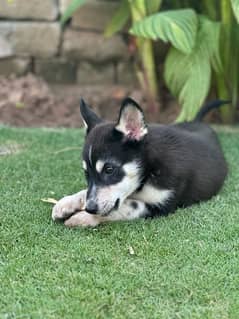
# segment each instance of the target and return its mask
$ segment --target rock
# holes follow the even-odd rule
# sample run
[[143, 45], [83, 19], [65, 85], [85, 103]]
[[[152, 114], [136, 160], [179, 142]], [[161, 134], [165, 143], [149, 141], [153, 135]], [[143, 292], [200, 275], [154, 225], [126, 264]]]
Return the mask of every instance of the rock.
[[115, 80], [115, 68], [113, 63], [109, 64], [94, 64], [86, 62], [81, 62], [78, 67], [77, 76], [77, 82], [82, 85], [89, 84], [95, 85], [98, 84], [113, 84]]
[[67, 61], [64, 59], [60, 58], [57, 58], [53, 59], [37, 59], [35, 62], [35, 73], [43, 78], [47, 81], [53, 83], [75, 83], [76, 81], [76, 77], [77, 69], [76, 65], [72, 62]]
[[106, 27], [109, 23], [111, 21], [112, 17], [117, 11], [119, 7], [119, 3], [115, 2], [106, 1], [88, 0], [85, 4], [76, 11], [72, 18], [72, 27], [79, 27], [83, 29], [95, 30], [100, 31], [104, 31]]
[[98, 34], [93, 32], [85, 32], [69, 29], [65, 31], [63, 38], [62, 51], [63, 55], [71, 59], [74, 59], [80, 61], [89, 61], [97, 63], [101, 62], [112, 61], [125, 60], [128, 56], [127, 47], [123, 41], [122, 36], [116, 35], [110, 38], [105, 38], [102, 34]]
[[0, 36], [0, 59], [3, 58], [9, 57], [13, 55], [13, 51], [11, 46], [9, 42], [3, 37]]
[[119, 62], [117, 65], [116, 69], [117, 71], [117, 83], [120, 84], [128, 85], [129, 84], [133, 86], [137, 86], [138, 85], [138, 81], [136, 76], [135, 69], [133, 63], [127, 62]]
[[14, 1], [0, 0], [0, 17], [8, 18], [13, 19], [32, 19], [34, 20], [39, 19], [44, 20], [48, 20], [52, 21], [57, 19], [58, 13], [58, 6], [56, 0], [41, 0], [43, 1], [35, 0], [16, 0]]
[[13, 50], [14, 54], [19, 55], [31, 56], [42, 57], [48, 57], [56, 55], [58, 52], [58, 48], [60, 44], [60, 27], [59, 23], [51, 22], [52, 23], [40, 22], [0, 22], [0, 35], [6, 39]]
[[25, 75], [26, 73], [30, 71], [31, 66], [31, 62], [30, 58], [7, 58], [5, 59], [0, 59], [0, 75], [4, 76], [8, 76], [12, 74], [19, 76]]

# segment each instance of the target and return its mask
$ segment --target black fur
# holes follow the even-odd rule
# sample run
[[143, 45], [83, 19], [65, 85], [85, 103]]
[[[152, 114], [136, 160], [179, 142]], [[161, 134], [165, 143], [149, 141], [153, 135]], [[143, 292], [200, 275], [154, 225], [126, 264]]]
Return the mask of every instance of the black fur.
[[212, 110], [218, 108], [224, 104], [228, 104], [232, 101], [226, 100], [215, 100], [217, 101], [213, 101], [203, 106], [199, 111], [196, 116], [194, 120], [195, 121], [201, 122], [207, 113], [208, 113]]
[[137, 209], [138, 207], [138, 203], [136, 201], [132, 201], [131, 204], [131, 205], [133, 209]]
[[[162, 208], [157, 212], [161, 214], [162, 209], [164, 214], [173, 210], [177, 207], [185, 207], [197, 202], [210, 199], [213, 196], [218, 193], [224, 181], [227, 174], [227, 166], [217, 137], [213, 130], [205, 124], [199, 123], [184, 123], [180, 124], [167, 126], [149, 126], [149, 133], [145, 138], [145, 153], [148, 155], [145, 161], [145, 173], [151, 183], [158, 188], [174, 190], [174, 198]], [[152, 179], [149, 175], [160, 170], [160, 174], [158, 179]], [[157, 214], [154, 208], [153, 214]]]
[[88, 107], [83, 99], [81, 99], [80, 102], [80, 109], [82, 117], [83, 118], [87, 125], [87, 133], [89, 133], [89, 132], [93, 127], [103, 121]]

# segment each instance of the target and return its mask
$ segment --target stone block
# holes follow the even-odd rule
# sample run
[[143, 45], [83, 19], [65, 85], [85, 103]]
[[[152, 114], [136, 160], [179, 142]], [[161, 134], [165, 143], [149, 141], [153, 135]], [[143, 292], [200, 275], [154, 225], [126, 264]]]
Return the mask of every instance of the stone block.
[[71, 2], [73, 0], [59, 0], [59, 7], [61, 15], [64, 14], [64, 13]]
[[11, 19], [31, 19], [35, 20], [39, 19], [44, 20], [48, 20], [52, 21], [56, 19], [59, 13], [57, 1], [55, 0], [13, 0], [15, 1], [0, 0], [0, 17]]
[[0, 59], [3, 58], [9, 57], [13, 55], [13, 52], [11, 44], [3, 37], [0, 36]]
[[28, 72], [30, 71], [31, 63], [31, 62], [30, 58], [8, 58], [4, 59], [0, 59], [0, 75], [3, 76], [8, 76], [12, 74], [14, 74], [18, 76], [24, 75]]
[[13, 50], [14, 54], [19, 55], [33, 56], [40, 57], [48, 57], [53, 56], [57, 54], [60, 43], [60, 27], [59, 23], [53, 22], [49, 23], [43, 22], [0, 22], [0, 37], [4, 37], [6, 41], [10, 44]]
[[77, 68], [75, 64], [64, 59], [60, 58], [55, 58], [53, 59], [37, 59], [35, 62], [35, 73], [40, 76], [44, 78], [47, 81], [51, 83], [74, 83], [76, 82], [76, 78]]
[[118, 84], [122, 84], [127, 85], [129, 84], [135, 86], [139, 83], [138, 82], [136, 75], [135, 70], [133, 63], [127, 62], [119, 62], [116, 67], [116, 80]]
[[128, 55], [127, 48], [121, 36], [120, 35], [116, 35], [110, 38], [106, 38], [101, 34], [90, 32], [80, 31], [69, 29], [65, 31], [63, 38], [62, 51], [63, 55], [71, 59], [74, 59], [80, 61], [88, 61], [96, 63], [103, 62], [123, 60], [127, 59]]
[[79, 8], [75, 13], [72, 18], [72, 27], [79, 27], [83, 29], [95, 30], [100, 31], [104, 31], [106, 27], [109, 23], [111, 21], [112, 17], [117, 11], [119, 7], [119, 3], [107, 1], [88, 0], [85, 5]]
[[78, 67], [77, 76], [77, 82], [82, 85], [87, 84], [97, 85], [98, 84], [113, 84], [115, 80], [115, 68], [113, 63], [105, 64], [94, 64], [86, 62], [81, 62]]

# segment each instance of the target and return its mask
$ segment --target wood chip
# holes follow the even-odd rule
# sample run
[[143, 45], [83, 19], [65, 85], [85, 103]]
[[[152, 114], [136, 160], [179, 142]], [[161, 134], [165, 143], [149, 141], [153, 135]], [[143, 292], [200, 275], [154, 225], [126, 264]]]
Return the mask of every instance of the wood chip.
[[52, 198], [42, 198], [41, 201], [53, 204], [56, 204], [58, 201], [56, 199]]

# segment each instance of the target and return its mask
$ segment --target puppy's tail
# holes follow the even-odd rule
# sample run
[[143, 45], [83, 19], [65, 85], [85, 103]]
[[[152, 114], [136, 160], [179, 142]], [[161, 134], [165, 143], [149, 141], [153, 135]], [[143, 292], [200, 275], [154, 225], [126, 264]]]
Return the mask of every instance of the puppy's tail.
[[231, 103], [231, 101], [229, 100], [217, 100], [210, 102], [202, 106], [202, 107], [196, 115], [194, 119], [194, 122], [201, 122], [207, 113], [214, 109], [216, 109], [220, 107], [222, 105]]

